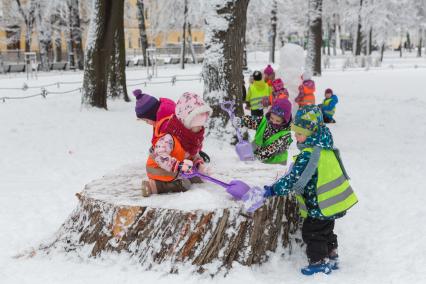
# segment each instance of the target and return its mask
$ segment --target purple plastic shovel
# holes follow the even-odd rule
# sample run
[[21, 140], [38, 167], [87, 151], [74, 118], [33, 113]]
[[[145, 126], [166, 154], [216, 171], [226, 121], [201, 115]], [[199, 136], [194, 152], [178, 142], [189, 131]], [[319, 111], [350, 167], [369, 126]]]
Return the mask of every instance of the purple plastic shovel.
[[230, 117], [232, 126], [235, 128], [237, 134], [238, 142], [236, 146], [236, 151], [241, 161], [251, 161], [255, 160], [252, 144], [247, 141], [244, 140], [240, 130], [238, 127], [233, 124], [234, 118], [235, 118], [234, 109], [235, 104], [234, 101], [225, 101], [221, 103], [221, 107], [224, 111], [228, 113], [229, 117]]
[[246, 212], [251, 213], [255, 211], [263, 205], [264, 201], [263, 192], [264, 191], [257, 187], [249, 188], [251, 187], [242, 181], [238, 180], [232, 180], [229, 184], [219, 180], [207, 175], [201, 173], [194, 167], [190, 173], [180, 173], [181, 177], [189, 179], [195, 177], [199, 177], [205, 180], [212, 182], [225, 188], [228, 193], [236, 199], [244, 201], [244, 208]]

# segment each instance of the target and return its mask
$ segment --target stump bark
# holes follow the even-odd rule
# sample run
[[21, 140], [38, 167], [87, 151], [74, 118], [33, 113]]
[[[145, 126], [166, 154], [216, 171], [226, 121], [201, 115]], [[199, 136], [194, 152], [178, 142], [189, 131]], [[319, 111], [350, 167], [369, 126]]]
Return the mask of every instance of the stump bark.
[[[113, 182], [94, 181], [78, 194], [79, 204], [58, 231], [53, 240], [40, 246], [39, 252], [49, 253], [53, 251], [75, 252], [82, 257], [95, 257], [107, 252], [127, 253], [139, 262], [144, 269], [152, 269], [174, 273], [184, 266], [201, 273], [206, 272], [213, 275], [221, 271], [230, 269], [234, 261], [246, 266], [266, 262], [269, 254], [278, 250], [290, 255], [295, 245], [301, 244], [299, 228], [299, 218], [297, 204], [293, 196], [271, 198], [251, 216], [244, 214], [240, 203], [229, 200], [225, 208], [207, 209], [186, 209], [162, 208], [157, 205], [151, 206], [134, 202], [136, 198], [142, 200], [139, 187], [140, 178], [129, 173], [106, 178]], [[195, 188], [180, 194], [189, 199], [199, 189]], [[172, 194], [160, 198], [175, 198]], [[113, 183], [117, 185], [115, 191]], [[205, 187], [213, 186], [205, 184]]]

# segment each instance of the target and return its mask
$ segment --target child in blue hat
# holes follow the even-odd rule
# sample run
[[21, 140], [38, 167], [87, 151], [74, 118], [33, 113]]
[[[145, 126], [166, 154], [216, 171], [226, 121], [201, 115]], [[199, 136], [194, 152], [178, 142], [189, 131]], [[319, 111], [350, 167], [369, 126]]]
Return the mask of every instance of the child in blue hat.
[[310, 105], [298, 110], [292, 125], [292, 130], [295, 134], [300, 154], [294, 157], [294, 164], [290, 172], [270, 186], [265, 186], [265, 197], [270, 197], [276, 195], [286, 195], [291, 191], [295, 193], [298, 201], [300, 214], [304, 219], [302, 229], [302, 237], [306, 245], [306, 249], [309, 265], [301, 269], [302, 274], [309, 275], [320, 272], [328, 274], [334, 269], [338, 269], [337, 236], [333, 231], [336, 219], [344, 216], [347, 210], [357, 203], [357, 199], [349, 183], [347, 174], [340, 159], [339, 151], [334, 148], [332, 135], [330, 131], [324, 124], [321, 111], [318, 106]]

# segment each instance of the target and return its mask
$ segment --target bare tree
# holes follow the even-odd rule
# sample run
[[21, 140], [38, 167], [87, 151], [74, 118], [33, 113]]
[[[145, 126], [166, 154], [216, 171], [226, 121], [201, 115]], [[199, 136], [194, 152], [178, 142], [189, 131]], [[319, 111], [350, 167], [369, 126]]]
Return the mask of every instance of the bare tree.
[[276, 43], [277, 27], [277, 15], [278, 5], [277, 0], [273, 0], [271, 14], [271, 47], [269, 61], [273, 63], [275, 62], [275, 47]]
[[142, 52], [143, 58], [143, 64], [144, 66], [148, 66], [148, 62], [147, 53], [148, 43], [146, 27], [145, 20], [145, 15], [144, 0], [137, 0], [137, 5], [138, 11], [137, 16], [138, 14], [138, 22], [140, 38]]
[[220, 103], [224, 100], [232, 100], [236, 102], [236, 107], [237, 115], [243, 115], [242, 102], [242, 83], [243, 77], [242, 70], [243, 66], [244, 38], [246, 27], [248, 0], [217, 0], [206, 3], [205, 29], [206, 31], [206, 44], [205, 59], [203, 65], [204, 91], [204, 98], [209, 104], [213, 110], [212, 118], [209, 125], [209, 133], [219, 136], [223, 136], [223, 131], [218, 131], [225, 126], [228, 121], [228, 115], [221, 110]]
[[355, 55], [357, 56], [361, 54], [362, 44], [363, 37], [362, 34], [362, 14], [363, 0], [360, 0], [359, 12], [357, 29], [356, 38]]
[[70, 40], [70, 52], [72, 52], [75, 60], [77, 64], [78, 69], [83, 70], [84, 68], [84, 55], [82, 43], [82, 32], [80, 22], [79, 0], [67, 0], [68, 11], [68, 15]]
[[322, 0], [309, 0], [309, 28], [308, 45], [307, 50], [308, 52], [306, 60], [306, 66], [307, 70], [311, 71], [313, 75], [320, 76], [321, 74], [321, 57], [322, 35]]
[[184, 69], [185, 67], [185, 63], [186, 45], [186, 29], [188, 17], [188, 0], [184, 0], [184, 9], [183, 26], [182, 30], [181, 49], [181, 58], [180, 56], [181, 69]]
[[[117, 63], [119, 61], [124, 61], [124, 33], [123, 22], [124, 0], [94, 0], [93, 7], [86, 51], [85, 67], [83, 85], [83, 103], [96, 107], [107, 109], [107, 94], [120, 89], [126, 92], [124, 68], [118, 65], [125, 62]], [[124, 100], [129, 101], [127, 93], [124, 93]]]
[[19, 12], [23, 18], [26, 27], [25, 42], [25, 51], [28, 52], [32, 49], [31, 48], [32, 34], [36, 18], [36, 14], [37, 2], [36, 0], [28, 0], [25, 4], [21, 4], [21, 0], [15, 0], [18, 7]]

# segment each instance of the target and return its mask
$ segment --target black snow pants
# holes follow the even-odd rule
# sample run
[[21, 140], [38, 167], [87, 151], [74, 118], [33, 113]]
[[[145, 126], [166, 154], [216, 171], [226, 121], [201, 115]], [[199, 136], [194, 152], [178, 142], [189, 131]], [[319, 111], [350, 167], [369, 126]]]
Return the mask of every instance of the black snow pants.
[[327, 258], [332, 251], [337, 248], [337, 235], [333, 232], [335, 220], [322, 220], [308, 217], [303, 221], [302, 232], [302, 237], [307, 246], [306, 251], [309, 263], [314, 263]]

